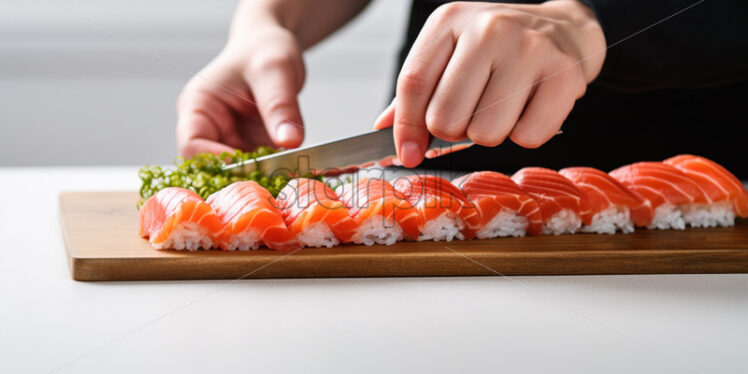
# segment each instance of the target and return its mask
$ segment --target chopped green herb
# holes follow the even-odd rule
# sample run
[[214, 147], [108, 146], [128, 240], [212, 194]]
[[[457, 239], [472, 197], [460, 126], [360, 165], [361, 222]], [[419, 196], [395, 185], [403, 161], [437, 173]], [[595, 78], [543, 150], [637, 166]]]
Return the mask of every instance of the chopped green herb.
[[[260, 146], [252, 152], [242, 152], [238, 149], [233, 153], [224, 153], [217, 155], [206, 153], [199, 154], [190, 159], [178, 157], [174, 160], [174, 168], [163, 168], [159, 166], [145, 166], [139, 170], [139, 176], [142, 181], [142, 185], [140, 189], [140, 199], [137, 204], [138, 210], [146, 200], [162, 189], [169, 187], [181, 187], [194, 191], [204, 199], [223, 188], [234, 182], [252, 180], [257, 182], [268, 190], [273, 196], [277, 196], [280, 191], [289, 182], [289, 176], [280, 175], [269, 177], [258, 171], [254, 171], [247, 176], [243, 176], [223, 169], [225, 165], [256, 158], [278, 152], [273, 148]], [[314, 177], [310, 174], [304, 177]]]

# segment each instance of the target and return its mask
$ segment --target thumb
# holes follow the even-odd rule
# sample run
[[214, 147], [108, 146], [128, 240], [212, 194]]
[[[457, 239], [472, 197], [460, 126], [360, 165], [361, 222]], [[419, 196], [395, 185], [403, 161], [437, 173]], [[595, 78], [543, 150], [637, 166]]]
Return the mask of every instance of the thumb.
[[377, 118], [374, 123], [373, 130], [379, 130], [393, 126], [395, 113], [396, 97], [392, 101]]
[[254, 96], [259, 113], [263, 120], [266, 129], [270, 137], [276, 145], [291, 148], [297, 147], [302, 143], [304, 136], [304, 128], [297, 98], [297, 94], [302, 85], [303, 79], [298, 73], [294, 63], [289, 60], [277, 60], [272, 63], [262, 64], [261, 68], [249, 69], [244, 74]]

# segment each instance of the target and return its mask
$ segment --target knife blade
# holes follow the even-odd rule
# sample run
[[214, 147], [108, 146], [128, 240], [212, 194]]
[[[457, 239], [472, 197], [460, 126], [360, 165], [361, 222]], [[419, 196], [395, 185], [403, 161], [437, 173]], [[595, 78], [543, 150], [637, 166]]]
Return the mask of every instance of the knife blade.
[[[365, 166], [384, 160], [396, 157], [392, 128], [388, 128], [310, 146], [284, 151], [254, 159], [231, 164], [224, 167], [225, 170], [230, 170], [235, 173], [245, 175], [258, 170], [266, 175], [275, 175], [282, 173], [289, 175], [298, 175], [309, 171], [325, 174], [325, 171], [341, 170]], [[473, 142], [468, 139], [455, 142], [446, 141], [432, 136], [426, 152], [426, 158], [433, 158], [472, 146]]]

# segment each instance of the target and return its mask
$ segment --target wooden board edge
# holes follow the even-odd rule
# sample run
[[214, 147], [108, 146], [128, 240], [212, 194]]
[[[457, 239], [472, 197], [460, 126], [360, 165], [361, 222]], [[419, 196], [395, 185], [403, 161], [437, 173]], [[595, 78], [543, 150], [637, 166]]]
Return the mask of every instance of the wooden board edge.
[[76, 278], [74, 255], [72, 252], [73, 251], [69, 236], [69, 231], [66, 223], [65, 216], [65, 195], [75, 194], [77, 192], [60, 192], [58, 195], [58, 219], [60, 224], [60, 228], [67, 259], [68, 267], [69, 270], [73, 279]]
[[[607, 275], [748, 273], [748, 252], [741, 250], [727, 250], [696, 252], [692, 251], [670, 250], [654, 254], [635, 251], [591, 252], [579, 258], [569, 259], [562, 255], [513, 257], [484, 255], [468, 258], [458, 255], [450, 259], [435, 257], [403, 257], [399, 263], [386, 258], [377, 264], [377, 259], [358, 259], [350, 257], [326, 258], [324, 266], [310, 264], [308, 259], [296, 258], [292, 255], [281, 259], [253, 259], [248, 256], [242, 265], [233, 262], [195, 261], [190, 258], [171, 259], [167, 258], [152, 260], [147, 262], [126, 258], [108, 259], [71, 257], [71, 271], [73, 279], [80, 281], [125, 281], [211, 279], [240, 279], [390, 277], [479, 276], [566, 275]], [[626, 259], [626, 266], [621, 265], [621, 259]]]

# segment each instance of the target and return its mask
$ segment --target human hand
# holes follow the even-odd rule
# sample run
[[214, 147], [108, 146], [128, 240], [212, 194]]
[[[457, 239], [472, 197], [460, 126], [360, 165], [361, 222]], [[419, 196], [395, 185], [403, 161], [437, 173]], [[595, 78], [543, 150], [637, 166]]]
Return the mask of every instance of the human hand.
[[286, 147], [298, 147], [303, 140], [304, 132], [297, 96], [303, 85], [305, 74], [301, 51], [296, 39], [291, 32], [271, 22], [258, 22], [250, 31], [232, 36], [223, 51], [210, 63], [190, 80], [181, 93], [177, 102], [178, 121], [177, 126], [177, 145], [181, 156], [190, 157], [199, 152], [219, 153], [236, 149], [250, 150], [259, 145]]
[[599, 73], [605, 57], [605, 37], [593, 13], [585, 6], [575, 0], [556, 0], [537, 5], [526, 5], [473, 2], [454, 2], [440, 7], [429, 17], [408, 55], [398, 78], [395, 101], [377, 118], [374, 128], [380, 129], [394, 125], [394, 137], [399, 158], [405, 167], [414, 167], [422, 161], [430, 133], [444, 140], [453, 141], [469, 138], [478, 145], [497, 146], [508, 137], [520, 146], [532, 149], [543, 144], [556, 134], [578, 98], [584, 94], [586, 87]]

